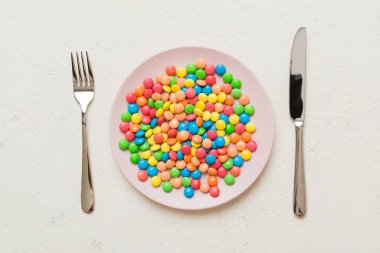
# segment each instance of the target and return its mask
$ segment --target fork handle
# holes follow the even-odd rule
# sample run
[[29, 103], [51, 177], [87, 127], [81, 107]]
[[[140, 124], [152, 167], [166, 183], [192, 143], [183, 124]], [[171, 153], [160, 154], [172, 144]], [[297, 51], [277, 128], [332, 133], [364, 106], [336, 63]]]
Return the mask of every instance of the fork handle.
[[82, 113], [82, 171], [81, 194], [81, 203], [82, 209], [85, 213], [89, 213], [93, 211], [94, 207], [94, 194], [92, 182], [92, 177], [90, 167], [89, 157], [88, 150], [88, 140], [87, 136], [86, 117], [86, 113]]
[[304, 167], [303, 144], [303, 126], [296, 126], [296, 139], [295, 162], [295, 167], [294, 184], [293, 207], [294, 214], [300, 217], [304, 216], [306, 213], [306, 201], [305, 182]]

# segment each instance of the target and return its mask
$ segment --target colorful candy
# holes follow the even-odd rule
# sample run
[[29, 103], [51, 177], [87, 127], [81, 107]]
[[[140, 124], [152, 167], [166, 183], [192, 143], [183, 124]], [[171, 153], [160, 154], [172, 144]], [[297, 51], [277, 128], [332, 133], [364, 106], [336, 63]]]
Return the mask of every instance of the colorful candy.
[[227, 185], [234, 185], [237, 177], [241, 174], [241, 169], [245, 162], [250, 160], [257, 147], [256, 142], [252, 139], [256, 129], [255, 123], [250, 120], [255, 111], [255, 107], [250, 104], [251, 99], [241, 91], [242, 81], [227, 71], [225, 66], [220, 64], [216, 65], [208, 64], [204, 59], [200, 59], [194, 63], [187, 64], [186, 67], [167, 66], [164, 73], [157, 75], [155, 79], [149, 78], [143, 79], [142, 84], [126, 95], [127, 110], [121, 114], [121, 120], [119, 128], [124, 137], [118, 143], [120, 150], [124, 151], [129, 150], [131, 163], [136, 164], [138, 168], [137, 177], [140, 181], [147, 181], [148, 177], [153, 187], [161, 187], [163, 191], [168, 193], [175, 189], [183, 189], [183, 193], [186, 198], [192, 198], [196, 190], [215, 198], [221, 194], [218, 185], [222, 180]]

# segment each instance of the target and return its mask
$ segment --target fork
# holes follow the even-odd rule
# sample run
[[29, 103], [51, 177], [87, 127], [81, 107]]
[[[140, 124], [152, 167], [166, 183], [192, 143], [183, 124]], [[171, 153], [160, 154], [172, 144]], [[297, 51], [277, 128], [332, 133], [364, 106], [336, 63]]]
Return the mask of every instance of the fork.
[[86, 213], [91, 213], [94, 208], [94, 192], [92, 182], [92, 178], [89, 159], [88, 148], [87, 128], [86, 123], [86, 118], [87, 110], [92, 101], [94, 97], [94, 81], [93, 74], [88, 54], [86, 51], [85, 58], [82, 52], [80, 54], [80, 58], [78, 52], [76, 52], [76, 61], [72, 52], [71, 55], [72, 69], [73, 81], [74, 97], [81, 106], [82, 124], [82, 171], [81, 194], [81, 202], [82, 210]]

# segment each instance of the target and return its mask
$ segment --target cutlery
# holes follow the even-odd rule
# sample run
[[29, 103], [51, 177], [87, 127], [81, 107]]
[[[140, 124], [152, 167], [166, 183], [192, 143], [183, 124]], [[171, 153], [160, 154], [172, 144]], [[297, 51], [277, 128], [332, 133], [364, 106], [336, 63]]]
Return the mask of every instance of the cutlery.
[[303, 217], [306, 213], [306, 200], [305, 183], [304, 166], [303, 143], [303, 130], [305, 119], [306, 79], [306, 28], [302, 27], [297, 32], [294, 39], [291, 53], [290, 70], [290, 80], [289, 99], [290, 117], [294, 120], [296, 133], [295, 165], [294, 183], [293, 202], [293, 211], [296, 216]]
[[73, 81], [74, 96], [77, 101], [80, 105], [81, 109], [82, 121], [82, 171], [81, 194], [81, 202], [82, 210], [86, 213], [91, 213], [94, 208], [94, 195], [90, 165], [88, 150], [87, 125], [86, 120], [87, 110], [92, 101], [94, 97], [94, 81], [93, 74], [88, 54], [86, 51], [85, 57], [81, 51], [80, 56], [77, 52], [75, 58], [72, 52], [71, 57]]

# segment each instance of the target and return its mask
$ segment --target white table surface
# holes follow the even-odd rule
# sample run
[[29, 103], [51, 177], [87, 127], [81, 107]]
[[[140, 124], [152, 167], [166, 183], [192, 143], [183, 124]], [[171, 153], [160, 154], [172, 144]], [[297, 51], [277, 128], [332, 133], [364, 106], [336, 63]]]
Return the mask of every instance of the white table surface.
[[[3, 0], [0, 4], [0, 95], [0, 204], [0, 252], [208, 252], [325, 252], [380, 252], [380, 158], [379, 154], [380, 90], [380, 2], [376, 0], [314, 1], [183, 1], [71, 1], [25, 1]], [[274, 147], [270, 161], [257, 183], [238, 199], [217, 209], [199, 212], [185, 212], [169, 209], [154, 203], [135, 191], [122, 175], [114, 160], [109, 144], [108, 127], [111, 104], [118, 88], [135, 66], [155, 53], [182, 45], [210, 47], [221, 50], [237, 58], [250, 67], [266, 87], [273, 106], [276, 127]], [[294, 155], [294, 129], [288, 114], [288, 81], [290, 51], [294, 34], [301, 25], [308, 28], [308, 75], [305, 147], [308, 206], [307, 216], [302, 220], [295, 218], [292, 212], [292, 198]], [[81, 147], [80, 112], [72, 94], [69, 51], [89, 50], [96, 78], [96, 96], [88, 117], [91, 158], [96, 195], [96, 209], [92, 215], [84, 215], [80, 208]]]

